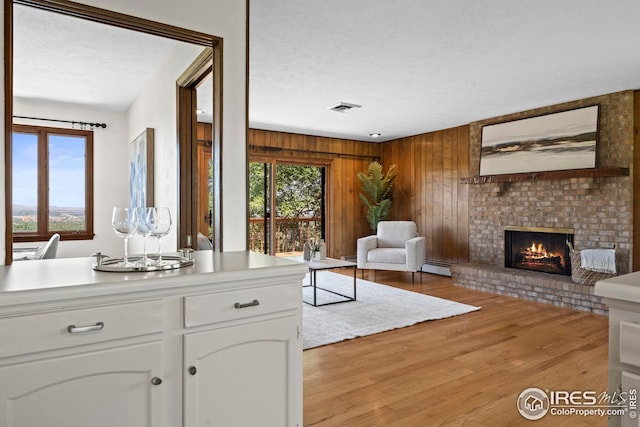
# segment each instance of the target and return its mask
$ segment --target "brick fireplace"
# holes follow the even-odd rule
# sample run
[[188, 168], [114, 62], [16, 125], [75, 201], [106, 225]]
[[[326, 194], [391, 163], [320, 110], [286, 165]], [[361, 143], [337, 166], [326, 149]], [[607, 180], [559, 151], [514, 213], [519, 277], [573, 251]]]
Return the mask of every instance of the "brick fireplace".
[[[609, 177], [573, 177], [543, 180], [533, 179], [523, 181], [496, 183], [490, 181], [478, 184], [460, 184], [469, 186], [469, 263], [452, 265], [450, 270], [456, 285], [598, 313], [606, 315], [606, 307], [597, 296], [593, 295], [593, 286], [575, 284], [568, 275], [505, 267], [505, 230], [509, 228], [533, 228], [571, 230], [575, 249], [617, 247], [620, 275], [630, 272], [630, 252], [633, 235], [632, 218], [633, 182], [630, 176]], [[479, 164], [482, 126], [512, 120], [596, 104], [600, 105], [597, 156], [597, 166], [616, 166], [629, 167], [633, 162], [633, 90], [616, 93], [510, 115], [470, 124], [470, 170], [472, 175], [479, 172]]]

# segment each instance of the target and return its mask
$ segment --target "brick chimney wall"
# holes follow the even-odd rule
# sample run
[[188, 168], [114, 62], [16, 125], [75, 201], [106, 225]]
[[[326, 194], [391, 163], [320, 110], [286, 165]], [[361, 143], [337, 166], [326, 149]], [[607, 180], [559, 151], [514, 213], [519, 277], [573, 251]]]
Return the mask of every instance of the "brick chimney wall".
[[[504, 226], [574, 228], [576, 249], [617, 247], [620, 275], [630, 271], [630, 256], [632, 237], [632, 178], [628, 176], [597, 178], [576, 178], [517, 182], [498, 185], [489, 183], [469, 185], [469, 215], [470, 263], [504, 267]], [[597, 166], [614, 166], [631, 167], [633, 160], [633, 90], [605, 95], [475, 122], [470, 125], [470, 175], [478, 174], [479, 169], [482, 126], [599, 104], [599, 136], [596, 162]]]

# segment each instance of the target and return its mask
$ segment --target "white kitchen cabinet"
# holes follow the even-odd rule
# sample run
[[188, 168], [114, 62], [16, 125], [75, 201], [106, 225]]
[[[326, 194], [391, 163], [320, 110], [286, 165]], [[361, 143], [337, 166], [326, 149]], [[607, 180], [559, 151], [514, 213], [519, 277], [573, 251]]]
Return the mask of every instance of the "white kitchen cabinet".
[[621, 427], [639, 426], [638, 392], [640, 392], [640, 273], [636, 272], [596, 282], [594, 293], [603, 297], [609, 309], [609, 329], [608, 392], [610, 396], [618, 396], [622, 398], [622, 402], [615, 402], [610, 406], [621, 406], [625, 412], [621, 415], [613, 415], [609, 417], [609, 427]]
[[0, 424], [4, 427], [71, 427], [160, 426], [159, 409], [161, 402], [162, 384], [157, 384], [161, 369], [161, 344], [156, 342], [92, 352], [46, 358], [30, 362], [18, 362], [0, 367]]
[[102, 273], [91, 271], [89, 259], [53, 260], [0, 267], [0, 427], [177, 427], [236, 426], [251, 427], [302, 427], [302, 279], [307, 270], [306, 265], [246, 252], [220, 254], [196, 253], [195, 264], [180, 271], [138, 274]]
[[185, 362], [187, 366], [187, 374], [185, 378], [185, 426], [237, 426], [295, 426], [298, 415], [297, 397], [299, 390], [298, 323], [296, 317], [288, 317], [257, 323], [186, 334], [185, 339]]

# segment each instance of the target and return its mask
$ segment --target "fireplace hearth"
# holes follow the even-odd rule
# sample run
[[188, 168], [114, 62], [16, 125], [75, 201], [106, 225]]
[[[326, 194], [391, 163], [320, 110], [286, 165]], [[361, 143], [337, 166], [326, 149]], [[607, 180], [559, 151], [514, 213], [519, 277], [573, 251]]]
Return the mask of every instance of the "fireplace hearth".
[[520, 227], [505, 227], [505, 267], [571, 276], [571, 266], [567, 242], [573, 243], [574, 233], [572, 229]]

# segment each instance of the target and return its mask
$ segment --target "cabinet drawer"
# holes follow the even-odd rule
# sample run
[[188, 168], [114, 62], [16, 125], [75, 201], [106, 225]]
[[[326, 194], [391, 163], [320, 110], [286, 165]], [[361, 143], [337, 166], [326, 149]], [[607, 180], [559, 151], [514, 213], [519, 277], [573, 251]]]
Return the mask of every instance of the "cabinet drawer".
[[6, 318], [0, 320], [0, 357], [43, 351], [122, 338], [161, 332], [163, 328], [164, 304], [162, 299], [142, 302], [103, 306]]
[[623, 321], [620, 324], [620, 362], [631, 365], [640, 367], [640, 324]]
[[297, 308], [301, 306], [301, 289], [299, 284], [292, 283], [261, 288], [245, 289], [200, 295], [188, 296], [184, 298], [184, 319], [185, 327], [190, 327], [254, 316]]

